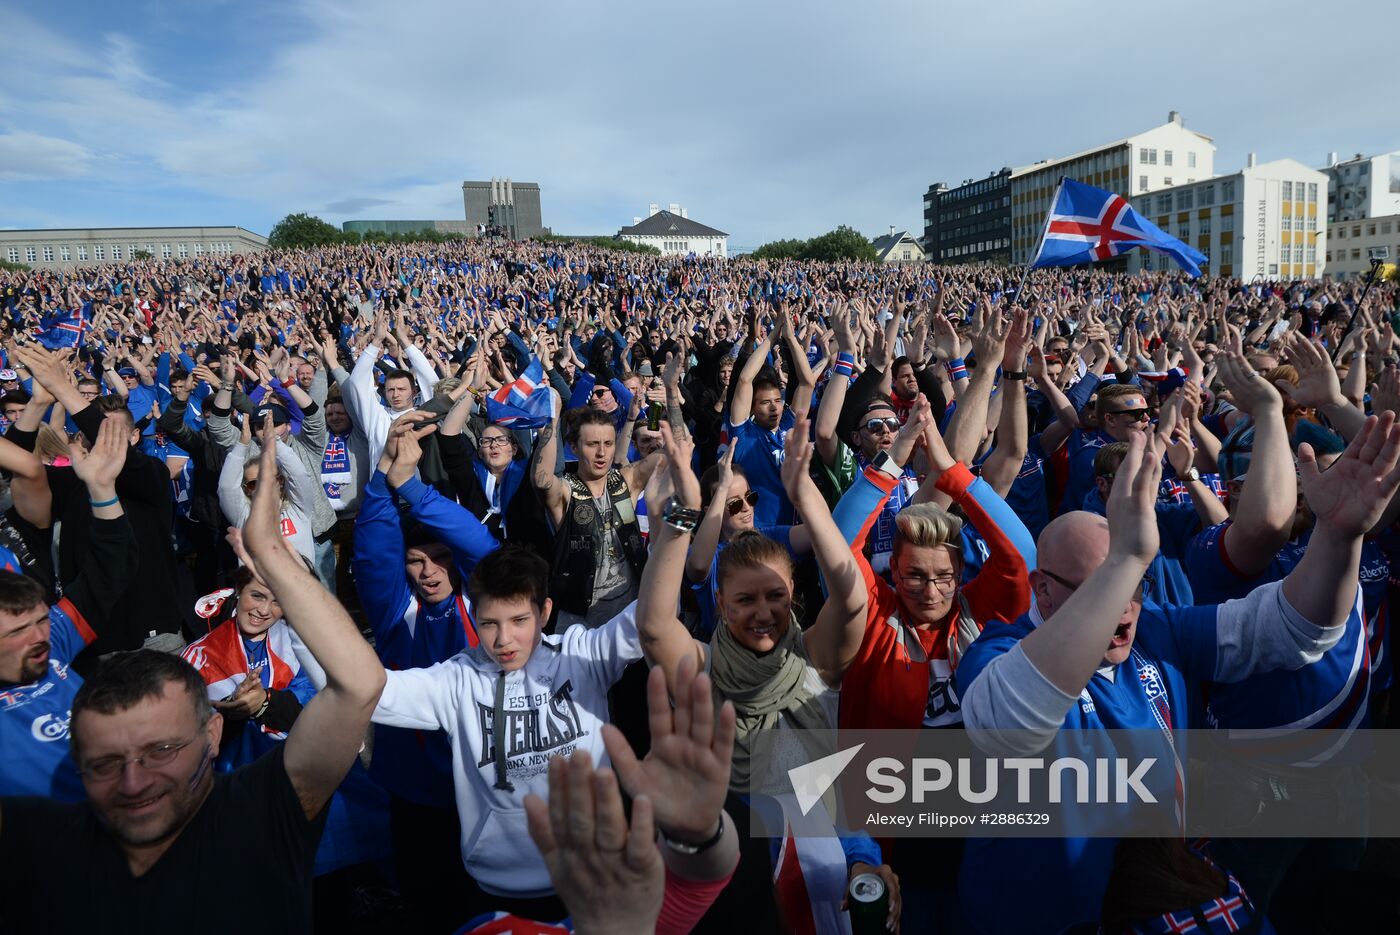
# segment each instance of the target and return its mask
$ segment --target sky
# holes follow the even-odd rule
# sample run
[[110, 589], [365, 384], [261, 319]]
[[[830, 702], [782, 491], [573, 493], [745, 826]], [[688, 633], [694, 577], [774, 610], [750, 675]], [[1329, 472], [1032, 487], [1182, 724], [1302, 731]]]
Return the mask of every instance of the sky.
[[1400, 3], [1335, 0], [1321, 6], [1296, 0], [1122, 4], [996, 0], [972, 4], [930, 0], [712, 0], [703, 4], [540, 0], [525, 4], [408, 0], [241, 0], [19, 3], [0, 0], [0, 228], [234, 224], [265, 234], [284, 215], [304, 210], [336, 224], [349, 219], [462, 219], [461, 182], [498, 176], [540, 183], [544, 223], [559, 234], [612, 234], [655, 203], [684, 205], [691, 218], [730, 233], [731, 253], [848, 224], [873, 237], [894, 227], [922, 234], [922, 195], [935, 180], [950, 184], [1077, 151], [1162, 124], [1171, 109], [1217, 142], [1216, 173], [1239, 169], [1250, 152], [1322, 166], [1327, 155], [1400, 151], [1393, 45]]

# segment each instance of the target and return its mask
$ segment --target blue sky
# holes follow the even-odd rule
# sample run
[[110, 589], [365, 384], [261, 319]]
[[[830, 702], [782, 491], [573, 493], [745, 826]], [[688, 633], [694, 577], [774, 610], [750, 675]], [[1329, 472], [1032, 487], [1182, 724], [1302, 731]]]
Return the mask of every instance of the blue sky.
[[1157, 125], [1172, 108], [1217, 143], [1216, 172], [1238, 169], [1249, 151], [1319, 165], [1333, 149], [1345, 155], [1400, 149], [1400, 120], [1386, 100], [1395, 86], [1392, 39], [1400, 30], [1400, 5], [1370, 2], [1179, 2], [1171, 5], [1005, 2], [723, 0], [689, 5], [541, 0], [527, 5], [421, 1], [314, 0], [25, 4], [0, 2], [0, 228], [234, 224], [264, 233], [287, 212], [310, 211], [336, 223], [351, 218], [461, 218], [460, 182], [497, 175], [541, 183], [545, 224], [563, 233], [613, 233], [652, 202], [684, 204], [693, 218], [730, 232], [732, 249], [749, 249], [771, 238], [812, 235], [846, 222], [873, 236], [895, 226], [921, 232], [921, 195], [932, 180], [950, 183], [1077, 150]]

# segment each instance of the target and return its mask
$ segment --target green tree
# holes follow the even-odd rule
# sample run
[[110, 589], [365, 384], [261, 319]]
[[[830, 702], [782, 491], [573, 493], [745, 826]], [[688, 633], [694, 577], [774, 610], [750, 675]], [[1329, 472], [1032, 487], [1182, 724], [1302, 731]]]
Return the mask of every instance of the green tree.
[[346, 238], [339, 229], [319, 218], [305, 213], [294, 213], [285, 217], [273, 227], [268, 237], [268, 246], [274, 248], [291, 248], [324, 245], [345, 242]]
[[865, 261], [874, 262], [877, 258], [877, 252], [871, 242], [858, 231], [846, 225], [841, 225], [834, 230], [819, 236], [807, 242], [799, 257], [801, 259], [825, 262], [846, 261]]
[[28, 271], [30, 268], [27, 264], [15, 263], [5, 260], [0, 260], [0, 270], [21, 272]]
[[776, 259], [780, 260], [797, 259], [808, 246], [808, 241], [796, 239], [787, 239], [767, 243], [754, 250], [750, 255], [756, 259]]
[[153, 259], [153, 254], [149, 251], [142, 249], [138, 249], [131, 255], [131, 259], [141, 261]]

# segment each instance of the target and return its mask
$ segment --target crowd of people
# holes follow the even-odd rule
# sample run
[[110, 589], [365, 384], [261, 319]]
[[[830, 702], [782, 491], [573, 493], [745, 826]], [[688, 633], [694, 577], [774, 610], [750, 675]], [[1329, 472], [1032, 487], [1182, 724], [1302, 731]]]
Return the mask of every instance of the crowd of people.
[[[163, 931], [670, 932], [851, 933], [850, 881], [874, 876], [885, 890], [887, 931], [958, 933], [1367, 931], [1397, 924], [1393, 856], [1365, 838], [1365, 789], [1307, 775], [1338, 748], [1310, 749], [1254, 777], [1239, 836], [1203, 841], [1084, 838], [876, 839], [861, 833], [779, 840], [751, 835], [750, 815], [781, 822], [792, 801], [755, 794], [764, 728], [970, 730], [1007, 756], [1053, 749], [1060, 730], [1317, 729], [1344, 735], [1393, 725], [1390, 600], [1400, 549], [1400, 295], [1393, 284], [1255, 283], [1085, 269], [1047, 271], [648, 257], [588, 247], [490, 240], [433, 245], [377, 245], [0, 274], [0, 465], [8, 484], [0, 541], [0, 917], [12, 931]], [[1264, 812], [1334, 810], [1349, 833], [1330, 840], [1251, 838], [1247, 822]]]

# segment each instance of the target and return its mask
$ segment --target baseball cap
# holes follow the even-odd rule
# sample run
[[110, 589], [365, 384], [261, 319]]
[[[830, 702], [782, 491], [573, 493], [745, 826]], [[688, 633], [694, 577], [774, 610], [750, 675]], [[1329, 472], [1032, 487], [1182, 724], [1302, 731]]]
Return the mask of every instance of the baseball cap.
[[259, 407], [255, 414], [257, 422], [260, 425], [262, 421], [268, 414], [272, 415], [274, 425], [284, 425], [290, 422], [289, 414], [286, 408], [277, 404], [268, 404]]

